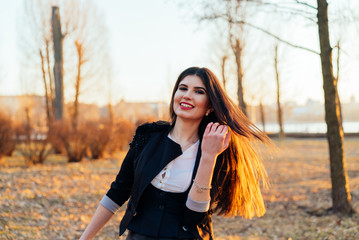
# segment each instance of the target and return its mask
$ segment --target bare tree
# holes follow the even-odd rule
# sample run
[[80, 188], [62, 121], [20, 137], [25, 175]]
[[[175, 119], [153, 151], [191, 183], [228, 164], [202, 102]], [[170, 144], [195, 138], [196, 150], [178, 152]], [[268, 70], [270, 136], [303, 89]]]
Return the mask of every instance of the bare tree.
[[[227, 21], [228, 25], [228, 31], [229, 43], [235, 58], [237, 78], [237, 91], [238, 103], [240, 108], [245, 115], [247, 115], [247, 108], [246, 103], [244, 99], [243, 76], [243, 52], [245, 44], [244, 43], [244, 26], [240, 24], [234, 24], [230, 21]], [[242, 18], [245, 18], [245, 12], [244, 10], [246, 6], [242, 4], [246, 1], [227, 1], [227, 13], [228, 19], [232, 19], [234, 14], [235, 16], [240, 14]]]
[[[335, 47], [337, 48], [337, 52], [336, 67], [337, 65], [335, 80], [335, 84], [337, 87], [338, 80], [339, 82], [340, 70], [340, 49], [341, 51], [340, 45], [340, 41], [339, 39]], [[338, 101], [340, 114], [341, 124], [342, 126], [342, 118], [343, 120], [342, 113], [342, 109], [340, 99], [338, 96]], [[343, 126], [342, 127], [343, 129]]]
[[[92, 96], [96, 95], [95, 91], [105, 84], [101, 81], [108, 68], [103, 65], [112, 63], [103, 61], [104, 56], [107, 52], [105, 27], [102, 21], [103, 17], [99, 15], [91, 1], [75, 0], [63, 1], [41, 0], [25, 0], [24, 25], [30, 28], [22, 28], [21, 38], [25, 41], [20, 41], [27, 64], [32, 65], [28, 68], [41, 70], [41, 75], [45, 93], [48, 122], [48, 134], [52, 144], [57, 151], [65, 150], [70, 161], [81, 161], [87, 144], [79, 144], [86, 137], [82, 128], [78, 124], [81, 94], [86, 93]], [[65, 135], [57, 134], [59, 126], [64, 126], [65, 120], [61, 121], [57, 124], [52, 123], [54, 109], [62, 109], [55, 114], [56, 119], [63, 115], [68, 116], [67, 108], [63, 110], [64, 96], [69, 96], [73, 93], [74, 98], [70, 113], [71, 126]], [[31, 77], [38, 78], [40, 71], [36, 71]], [[52, 7], [56, 1], [58, 7]], [[54, 92], [56, 87], [56, 95]]]
[[[323, 83], [325, 106], [325, 118], [327, 126], [327, 137], [329, 146], [330, 166], [332, 189], [333, 212], [337, 213], [350, 214], [354, 212], [354, 210], [351, 205], [351, 197], [347, 178], [346, 163], [343, 144], [344, 138], [344, 134], [342, 126], [342, 120], [340, 112], [340, 103], [337, 86], [337, 82], [338, 78], [335, 78], [333, 73], [332, 52], [332, 48], [330, 44], [330, 40], [328, 18], [328, 4], [327, 0], [317, 0], [317, 7], [311, 5], [305, 2], [295, 0], [294, 2], [299, 5], [306, 7], [308, 11], [303, 11], [306, 18], [312, 20], [316, 17], [319, 37], [320, 53], [308, 48], [297, 45], [284, 40], [260, 27], [249, 24], [249, 25], [290, 46], [302, 49], [319, 55], [321, 60]], [[302, 14], [301, 9], [297, 13]], [[241, 23], [246, 24], [242, 21]]]
[[[213, 21], [224, 20], [223, 24], [227, 31], [228, 44], [233, 56], [236, 69], [237, 95], [238, 99], [238, 105], [245, 115], [247, 115], [247, 108], [246, 103], [244, 97], [244, 90], [243, 81], [244, 77], [243, 62], [243, 55], [245, 44], [245, 29], [243, 24], [234, 24], [232, 20], [239, 15], [244, 19], [246, 18], [246, 7], [247, 1], [241, 0], [230, 0], [226, 1], [216, 1], [217, 5], [215, 4], [212, 5], [207, 2], [203, 2], [202, 7], [208, 11], [199, 17], [201, 21]], [[222, 71], [223, 71], [223, 65], [226, 64], [227, 58], [222, 58]], [[222, 76], [225, 81], [224, 73], [222, 72]]]
[[265, 129], [266, 125], [265, 118], [265, 113], [264, 108], [262, 102], [263, 101], [260, 101], [259, 108], [260, 113], [260, 117], [263, 128], [263, 132], [266, 132], [266, 127]]
[[81, 73], [81, 69], [84, 63], [85, 63], [84, 54], [84, 50], [83, 46], [79, 41], [75, 41], [75, 44], [77, 52], [78, 59], [77, 70], [77, 74], [75, 82], [75, 98], [73, 107], [72, 122], [73, 128], [75, 129], [77, 128], [78, 112], [79, 101], [80, 89], [81, 82], [82, 78]]
[[325, 118], [327, 126], [327, 137], [329, 146], [332, 189], [333, 211], [343, 213], [350, 214], [354, 211], [351, 205], [351, 197], [348, 184], [343, 142], [344, 136], [342, 125], [342, 121], [340, 113], [340, 105], [337, 87], [337, 81], [333, 74], [332, 59], [332, 49], [330, 42], [328, 20], [328, 4], [326, 0], [317, 0], [317, 10], [318, 28], [321, 54], [320, 54], [322, 69], [325, 104]]
[[[20, 39], [19, 44], [24, 57], [22, 62], [23, 68], [33, 69], [39, 67], [41, 68], [42, 77], [42, 81], [44, 85], [44, 91], [46, 106], [47, 126], [51, 126], [54, 116], [54, 86], [53, 71], [51, 70], [52, 62], [51, 60], [53, 55], [51, 51], [52, 47], [51, 14], [50, 10], [45, 11], [46, 8], [51, 9], [51, 5], [41, 1], [24, 1], [24, 13], [22, 14], [21, 25], [22, 27], [26, 26], [26, 28], [21, 28], [19, 32]], [[32, 85], [37, 85], [32, 80]], [[36, 78], [37, 74], [31, 76]], [[28, 78], [29, 78], [28, 72], [27, 74]]]
[[110, 120], [111, 127], [113, 126], [115, 118], [114, 113], [112, 102], [112, 86], [113, 88], [112, 79], [113, 73], [110, 56], [109, 56], [107, 52], [104, 56], [105, 57], [104, 62], [105, 68], [107, 69], [106, 71], [106, 75], [108, 86], [107, 93], [108, 91], [107, 97], [108, 95], [108, 102], [107, 106], [108, 112], [108, 117]]
[[226, 73], [225, 69], [226, 67], [226, 63], [228, 59], [228, 56], [227, 55], [223, 55], [222, 57], [221, 66], [221, 72], [223, 84], [223, 87], [226, 88], [226, 84], [227, 82], [226, 77]]
[[310, 48], [299, 45], [286, 40], [265, 29], [243, 19], [223, 14], [217, 11], [216, 14], [212, 14], [211, 19], [225, 19], [233, 24], [244, 25], [257, 30], [289, 46], [304, 50], [316, 54], [320, 56], [322, 68], [323, 84], [325, 103], [325, 110], [327, 129], [327, 135], [329, 148], [332, 188], [332, 192], [333, 208], [334, 212], [339, 213], [349, 214], [354, 211], [351, 205], [351, 198], [348, 184], [343, 143], [343, 132], [340, 113], [340, 103], [337, 88], [337, 82], [333, 74], [332, 53], [332, 48], [330, 44], [328, 20], [328, 4], [326, 0], [317, 0], [317, 6], [312, 6], [311, 4], [297, 0], [289, 2], [292, 6], [288, 6], [288, 2], [281, 4], [275, 4], [264, 1], [256, 1], [265, 6], [270, 6], [292, 14], [299, 15], [307, 19], [312, 23], [316, 23], [318, 28], [320, 48], [320, 53]]
[[47, 77], [46, 78], [45, 62], [44, 56], [41, 49], [40, 48], [39, 53], [41, 60], [41, 68], [43, 77], [43, 81], [45, 90], [45, 98], [46, 108], [47, 122], [47, 126], [50, 127], [52, 122], [53, 122], [52, 102], [52, 100], [51, 102], [52, 96], [49, 96], [49, 88], [51, 88], [51, 86], [48, 86]]
[[99, 81], [103, 80], [109, 76], [110, 66], [110, 61], [107, 60], [108, 57], [106, 49], [106, 37], [104, 24], [101, 22], [101, 18], [93, 5], [88, 3], [85, 5], [77, 5], [78, 10], [72, 12], [74, 21], [74, 30], [69, 37], [73, 40], [73, 44], [77, 59], [77, 65], [74, 86], [75, 91], [73, 105], [71, 111], [71, 119], [74, 130], [77, 127], [79, 114], [79, 100], [80, 96], [86, 89], [88, 87]]
[[242, 58], [243, 50], [243, 46], [241, 41], [237, 38], [238, 39], [234, 39], [234, 43], [231, 44], [232, 49], [235, 57], [237, 69], [237, 82], [238, 86], [237, 91], [237, 95], [240, 108], [245, 115], [247, 115], [247, 108], [246, 104], [244, 100], [243, 78]]
[[60, 17], [59, 8], [55, 6], [56, 7], [52, 7], [52, 31], [54, 47], [54, 57], [55, 61], [54, 66], [55, 91], [54, 108], [54, 112], [55, 120], [61, 120], [63, 117], [64, 98], [63, 75], [63, 41], [64, 37], [62, 33], [61, 26], [61, 22]]
[[[68, 92], [74, 92], [74, 99], [73, 104], [70, 110], [70, 116], [74, 126], [76, 126], [79, 113], [79, 103], [81, 94], [85, 92], [93, 92], [102, 85], [100, 82], [102, 76], [106, 75], [107, 68], [105, 64], [111, 64], [111, 62], [104, 63], [103, 57], [107, 51], [106, 44], [106, 37], [104, 24], [102, 20], [104, 16], [100, 16], [91, 1], [76, 1], [74, 0], [58, 2], [58, 8], [53, 8], [54, 16], [51, 15], [51, 6], [57, 1], [33, 0], [24, 1], [25, 8], [23, 23], [28, 27], [25, 32], [22, 28], [20, 44], [23, 50], [25, 59], [27, 64], [32, 64], [28, 67], [33, 69], [35, 64], [41, 69], [43, 84], [45, 91], [46, 104], [49, 127], [54, 117], [54, 109], [60, 109], [64, 101], [64, 90], [69, 96]], [[60, 116], [62, 111], [56, 111], [56, 117]], [[56, 24], [52, 30], [52, 23]], [[59, 80], [62, 75], [63, 81]], [[54, 40], [57, 44], [52, 44]], [[56, 72], [56, 77], [52, 76]], [[54, 81], [56, 79], [56, 88]]]
[[281, 105], [280, 92], [280, 83], [278, 65], [278, 44], [276, 44], [275, 47], [274, 63], [276, 82], [276, 88], [277, 86], [276, 94], [277, 110], [277, 114], [279, 129], [279, 137], [282, 138], [286, 135], [285, 134], [283, 128], [283, 114]]

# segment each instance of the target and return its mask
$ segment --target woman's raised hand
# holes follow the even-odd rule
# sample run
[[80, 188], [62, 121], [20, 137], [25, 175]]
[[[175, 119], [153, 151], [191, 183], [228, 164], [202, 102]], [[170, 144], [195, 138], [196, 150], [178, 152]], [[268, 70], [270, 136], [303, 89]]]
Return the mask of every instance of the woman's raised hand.
[[210, 122], [207, 126], [204, 133], [202, 143], [202, 155], [207, 155], [212, 157], [216, 157], [221, 153], [228, 147], [231, 133], [228, 126], [224, 125], [220, 125], [217, 121], [216, 123]]

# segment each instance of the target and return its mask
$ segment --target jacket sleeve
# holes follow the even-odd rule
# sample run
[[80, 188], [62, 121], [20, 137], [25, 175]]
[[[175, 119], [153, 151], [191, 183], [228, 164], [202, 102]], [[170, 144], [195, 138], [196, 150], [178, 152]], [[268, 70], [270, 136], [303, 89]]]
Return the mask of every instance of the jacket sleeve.
[[120, 170], [117, 175], [116, 178], [112, 183], [110, 188], [106, 194], [110, 199], [120, 206], [122, 206], [128, 199], [130, 197], [133, 183], [134, 173], [134, 166], [133, 164], [136, 153], [136, 149], [132, 148], [131, 146], [122, 163]]
[[130, 148], [122, 163], [120, 170], [116, 177], [115, 181], [113, 181], [110, 188], [106, 194], [111, 200], [119, 206], [122, 206], [130, 197], [134, 180], [134, 171], [135, 165], [134, 163], [138, 155], [142, 150], [147, 141], [149, 134], [148, 134], [151, 124], [143, 124], [136, 129], [136, 133], [133, 138], [130, 144]]
[[208, 214], [208, 210], [207, 212], [200, 212], [194, 211], [190, 209], [186, 206], [184, 211], [183, 220], [183, 225], [186, 226], [190, 227], [191, 226], [195, 226], [201, 223]]
[[[188, 208], [187, 203], [184, 212], [183, 219], [182, 221], [184, 226], [188, 226], [190, 228], [191, 226], [194, 227], [198, 225], [206, 225], [213, 212], [212, 206], [216, 204], [218, 193], [219, 195], [222, 189], [220, 182], [223, 180], [225, 173], [225, 166], [223, 166], [223, 154], [220, 154], [217, 159], [216, 164], [213, 175], [212, 184], [212, 188], [210, 193], [211, 197], [210, 203], [209, 210], [205, 211], [195, 211]], [[201, 203], [202, 206], [203, 205], [205, 203]], [[205, 208], [208, 209], [208, 207]]]
[[205, 212], [199, 212], [193, 211], [190, 209], [186, 207], [184, 211], [184, 213], [182, 223], [182, 230], [191, 232], [196, 238], [197, 239], [214, 239], [207, 236], [211, 236], [213, 231], [212, 226], [212, 219], [211, 221], [212, 210], [210, 209], [209, 211]]

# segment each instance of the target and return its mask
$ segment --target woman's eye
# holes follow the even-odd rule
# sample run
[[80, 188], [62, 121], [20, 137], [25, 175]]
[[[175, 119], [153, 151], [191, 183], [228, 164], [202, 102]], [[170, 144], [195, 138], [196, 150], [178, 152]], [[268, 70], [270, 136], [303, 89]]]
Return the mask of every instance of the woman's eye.
[[201, 90], [197, 90], [196, 93], [201, 94], [205, 94], [205, 92]]
[[179, 87], [179, 90], [184, 91], [188, 89], [185, 87]]

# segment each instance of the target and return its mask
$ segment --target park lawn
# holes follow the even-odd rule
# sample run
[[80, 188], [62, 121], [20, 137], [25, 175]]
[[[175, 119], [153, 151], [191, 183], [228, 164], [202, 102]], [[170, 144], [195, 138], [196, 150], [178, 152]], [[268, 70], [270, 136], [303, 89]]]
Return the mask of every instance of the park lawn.
[[[271, 180], [271, 187], [264, 195], [267, 207], [267, 212], [263, 217], [246, 220], [239, 217], [229, 218], [213, 216], [215, 239], [222, 240], [245, 239], [359, 239], [359, 214], [357, 213], [349, 217], [332, 215], [326, 211], [331, 205], [331, 197], [328, 149], [326, 139], [286, 139], [281, 141], [275, 141], [278, 150], [270, 152], [263, 152], [264, 162]], [[78, 239], [89, 221], [99, 202], [118, 172], [124, 154], [120, 154], [115, 157], [95, 161], [85, 160], [80, 163], [66, 164], [66, 159], [62, 156], [51, 156], [44, 164], [30, 167], [23, 167], [21, 157], [17, 156], [3, 159], [3, 164], [8, 166], [0, 168], [0, 239]], [[353, 206], [359, 211], [359, 138], [349, 138], [344, 141], [348, 174]], [[125, 209], [124, 205], [120, 210], [100, 232], [95, 239], [116, 239], [118, 234], [118, 226]]]

